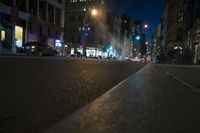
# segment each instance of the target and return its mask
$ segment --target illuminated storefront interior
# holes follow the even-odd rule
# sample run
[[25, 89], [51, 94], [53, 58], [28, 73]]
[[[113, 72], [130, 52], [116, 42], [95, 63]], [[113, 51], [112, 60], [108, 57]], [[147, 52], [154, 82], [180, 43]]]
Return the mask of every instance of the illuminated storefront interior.
[[22, 47], [23, 41], [23, 27], [15, 26], [15, 32], [16, 46], [18, 47]]
[[0, 38], [2, 42], [3, 41], [5, 40], [5, 31], [1, 31], [1, 35], [0, 33], [1, 37]]
[[[87, 47], [86, 50], [86, 56], [89, 57], [96, 57], [103, 56], [103, 51], [100, 50], [100, 49], [93, 47]], [[71, 52], [70, 53], [71, 55], [75, 55], [76, 53], [77, 52], [81, 54], [83, 54], [83, 48], [76, 48], [76, 51], [75, 48], [71, 48]]]

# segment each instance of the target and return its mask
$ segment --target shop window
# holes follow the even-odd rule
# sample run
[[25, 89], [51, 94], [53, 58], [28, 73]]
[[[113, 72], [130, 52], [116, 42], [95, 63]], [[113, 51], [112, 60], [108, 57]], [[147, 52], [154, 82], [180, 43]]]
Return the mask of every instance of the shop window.
[[4, 41], [5, 39], [5, 31], [1, 31], [1, 38], [0, 36], [1, 41]]
[[17, 48], [18, 47], [22, 47], [23, 41], [23, 27], [17, 26], [15, 26], [15, 37], [16, 41], [15, 39], [16, 43]]

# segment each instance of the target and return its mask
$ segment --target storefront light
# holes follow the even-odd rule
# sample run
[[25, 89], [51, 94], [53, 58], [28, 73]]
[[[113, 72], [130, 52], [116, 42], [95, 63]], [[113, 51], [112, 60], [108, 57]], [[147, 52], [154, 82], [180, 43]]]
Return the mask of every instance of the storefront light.
[[23, 39], [23, 27], [17, 26], [15, 26], [15, 31], [16, 45], [18, 47], [22, 47]]
[[1, 41], [5, 40], [5, 31], [1, 31]]
[[58, 47], [62, 47], [61, 41], [60, 40], [56, 40], [55, 42], [55, 46]]

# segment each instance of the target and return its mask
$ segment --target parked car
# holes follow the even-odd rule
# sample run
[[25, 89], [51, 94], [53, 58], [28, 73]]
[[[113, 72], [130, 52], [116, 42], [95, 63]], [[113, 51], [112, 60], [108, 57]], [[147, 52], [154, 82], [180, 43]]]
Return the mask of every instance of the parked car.
[[39, 42], [27, 42], [24, 47], [24, 51], [27, 55], [31, 54], [41, 56], [45, 55], [49, 55], [53, 56], [57, 55], [57, 51], [52, 47], [48, 45], [43, 44]]

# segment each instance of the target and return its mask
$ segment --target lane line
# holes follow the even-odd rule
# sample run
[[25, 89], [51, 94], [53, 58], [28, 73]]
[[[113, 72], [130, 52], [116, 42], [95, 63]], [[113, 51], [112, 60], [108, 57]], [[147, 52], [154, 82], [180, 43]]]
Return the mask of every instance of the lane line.
[[200, 89], [194, 86], [186, 81], [185, 81], [180, 78], [179, 78], [176, 76], [170, 73], [165, 71], [165, 74], [169, 77], [177, 81], [191, 90], [199, 95], [200, 95]]

